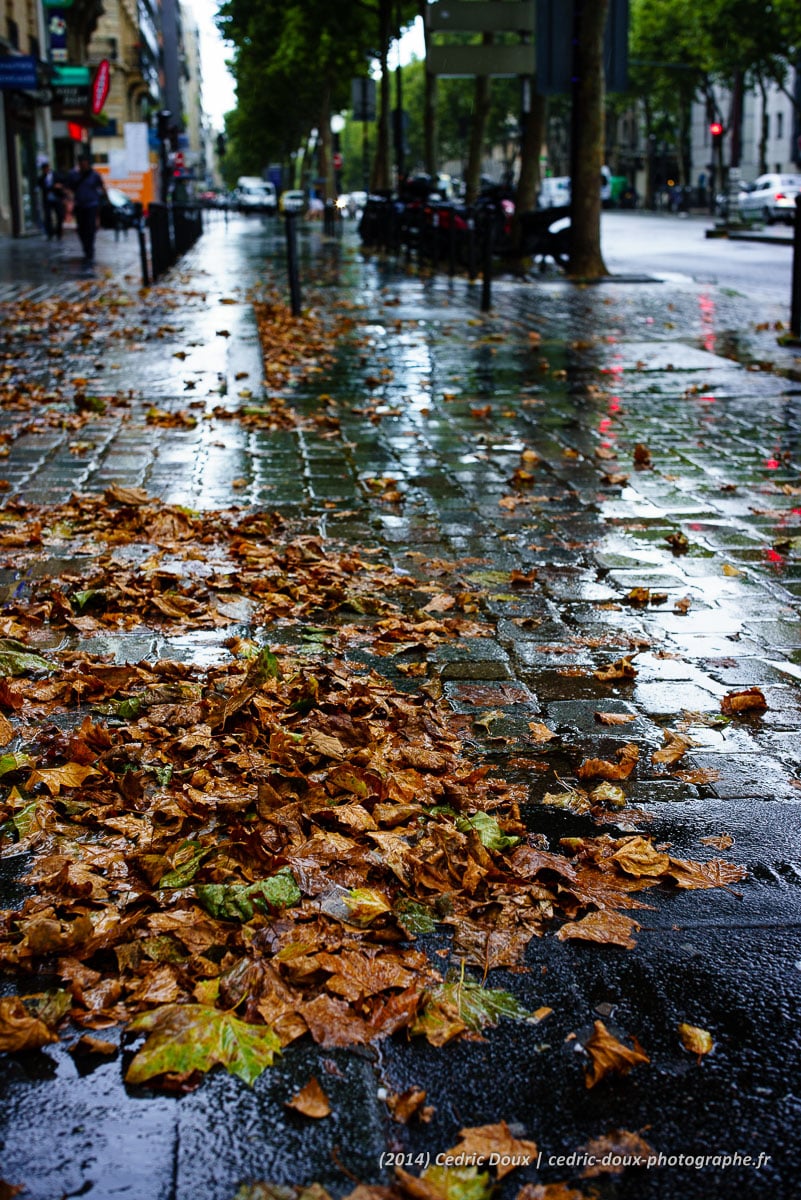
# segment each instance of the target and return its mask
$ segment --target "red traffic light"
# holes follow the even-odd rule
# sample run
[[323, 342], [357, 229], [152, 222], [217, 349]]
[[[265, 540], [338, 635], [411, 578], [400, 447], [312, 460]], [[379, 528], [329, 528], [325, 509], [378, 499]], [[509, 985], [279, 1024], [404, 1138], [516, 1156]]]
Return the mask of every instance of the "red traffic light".
[[712, 122], [709, 126], [709, 131], [713, 137], [722, 135], [723, 131], [723, 125], [719, 122]]

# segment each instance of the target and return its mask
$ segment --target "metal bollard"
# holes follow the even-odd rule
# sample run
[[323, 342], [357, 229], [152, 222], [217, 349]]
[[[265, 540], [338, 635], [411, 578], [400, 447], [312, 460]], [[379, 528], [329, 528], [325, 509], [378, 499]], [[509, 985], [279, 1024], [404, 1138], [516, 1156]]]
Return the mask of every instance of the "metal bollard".
[[142, 280], [142, 286], [146, 288], [150, 286], [150, 279], [145, 232], [144, 218], [140, 216], [137, 221], [136, 225], [139, 244]]
[[791, 301], [790, 331], [794, 338], [801, 338], [801, 193], [795, 199], [795, 209]]
[[296, 221], [296, 213], [286, 212], [285, 217], [287, 259], [287, 265], [289, 280], [291, 310], [293, 316], [298, 317], [301, 311], [301, 295], [298, 268], [297, 232]]
[[491, 290], [494, 232], [494, 211], [490, 210], [486, 227], [484, 233], [482, 271], [482, 281], [481, 312], [488, 312], [491, 307]]

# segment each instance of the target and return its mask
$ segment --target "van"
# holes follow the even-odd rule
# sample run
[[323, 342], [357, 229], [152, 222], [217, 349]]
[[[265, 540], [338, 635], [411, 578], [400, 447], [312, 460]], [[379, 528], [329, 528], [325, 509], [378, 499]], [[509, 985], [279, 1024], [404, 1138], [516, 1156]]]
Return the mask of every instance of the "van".
[[238, 206], [241, 212], [263, 212], [274, 214], [277, 210], [277, 197], [275, 185], [258, 177], [242, 176], [237, 181], [236, 193]]
[[569, 206], [571, 199], [571, 182], [570, 177], [547, 177], [542, 180], [537, 203], [539, 209]]

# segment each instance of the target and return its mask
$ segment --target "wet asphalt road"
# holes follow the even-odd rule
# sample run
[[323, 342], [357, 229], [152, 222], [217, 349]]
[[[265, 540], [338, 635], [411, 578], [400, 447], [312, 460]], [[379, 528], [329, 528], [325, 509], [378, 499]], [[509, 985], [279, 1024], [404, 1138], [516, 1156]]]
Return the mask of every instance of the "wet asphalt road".
[[[617, 1127], [637, 1132], [664, 1155], [769, 1154], [761, 1168], [665, 1164], [589, 1181], [604, 1200], [715, 1200], [734, 1195], [785, 1200], [801, 1195], [796, 1131], [801, 1113], [797, 1019], [801, 987], [799, 813], [801, 627], [798, 622], [801, 566], [775, 544], [801, 534], [792, 489], [801, 484], [801, 388], [798, 358], [762, 326], [787, 318], [780, 265], [754, 307], [747, 284], [696, 282], [677, 253], [668, 283], [575, 287], [550, 274], [533, 284], [498, 281], [492, 315], [480, 318], [477, 287], [401, 272], [391, 260], [363, 259], [354, 240], [324, 244], [316, 228], [303, 236], [304, 287], [357, 305], [359, 351], [345, 345], [323, 389], [341, 400], [342, 437], [331, 441], [304, 430], [267, 434], [202, 420], [195, 429], [152, 432], [141, 419], [144, 405], [183, 406], [186, 384], [213, 409], [225, 381], [246, 370], [258, 397], [261, 359], [247, 289], [280, 267], [281, 243], [269, 222], [215, 221], [175, 278], [179, 302], [168, 307], [171, 333], [103, 366], [103, 377], [138, 396], [130, 422], [98, 419], [93, 451], [76, 456], [58, 428], [17, 438], [2, 469], [14, 495], [42, 503], [117, 483], [139, 485], [169, 501], [207, 509], [232, 503], [231, 479], [246, 480], [235, 501], [299, 515], [326, 535], [381, 547], [405, 571], [410, 550], [429, 559], [479, 556], [498, 569], [538, 569], [537, 592], [522, 600], [500, 592], [488, 604], [494, 638], [461, 645], [462, 668], [444, 686], [456, 711], [506, 710], [493, 732], [513, 736], [533, 718], [545, 721], [570, 745], [608, 751], [631, 737], [653, 748], [685, 709], [697, 714], [688, 766], [718, 770], [716, 782], [684, 785], [644, 765], [630, 798], [652, 818], [648, 831], [680, 857], [702, 857], [701, 837], [728, 833], [735, 841], [725, 857], [748, 866], [749, 878], [729, 890], [677, 894], [652, 890], [635, 950], [536, 939], [528, 948], [528, 974], [494, 971], [491, 982], [554, 1014], [539, 1027], [503, 1024], [480, 1040], [435, 1049], [399, 1038], [357, 1053], [294, 1045], [251, 1088], [217, 1071], [182, 1099], [123, 1087], [121, 1059], [90, 1066], [60, 1046], [2, 1058], [1, 1176], [35, 1200], [82, 1195], [98, 1200], [232, 1200], [242, 1181], [320, 1182], [341, 1196], [358, 1180], [387, 1183], [386, 1151], [431, 1157], [454, 1145], [459, 1129], [504, 1120], [538, 1143], [544, 1160], [507, 1176], [500, 1194], [512, 1198], [523, 1183], [577, 1178], [549, 1161]], [[652, 1064], [587, 1091], [577, 1044], [599, 1017], [621, 1035], [635, 1033]], [[213, 639], [189, 635], [179, 644], [132, 634], [86, 647], [132, 660], [149, 653], [209, 659], [226, 653]], [[635, 683], [609, 686], [564, 670], [617, 658], [613, 637], [650, 637]], [[282, 1105], [326, 1058], [342, 1072], [325, 1076], [334, 1114], [316, 1125], [288, 1113]], [[393, 1126], [378, 1089], [425, 1088], [436, 1113], [428, 1125]], [[761, 685], [768, 712], [721, 729], [704, 723], [729, 689]], [[532, 781], [526, 822], [552, 839], [589, 831], [580, 819], [536, 804], [547, 783]], [[523, 445], [539, 454], [538, 503], [502, 508]], [[681, 1020], [712, 1031], [716, 1048], [700, 1065], [677, 1045], [676, 1026]], [[367, 475], [395, 477], [406, 498], [401, 511], [382, 511], [362, 486]], [[599, 702], [638, 714], [636, 725], [598, 737], [592, 715]], [[619, 605], [628, 590], [641, 585], [668, 594], [668, 604], [640, 609]], [[624, 486], [604, 483], [602, 450], [614, 448], [629, 477]], [[10, 856], [1, 867], [11, 905], [24, 864]], [[689, 554], [674, 557], [664, 538], [680, 529], [690, 541]], [[293, 397], [301, 412], [315, 412], [320, 383]], [[650, 446], [653, 469], [633, 470], [634, 444]], [[70, 366], [89, 370], [97, 355], [75, 346]], [[142, 321], [165, 322], [165, 302], [156, 295]], [[217, 337], [221, 297], [238, 301], [224, 308], [227, 338]], [[494, 419], [478, 420], [471, 411], [489, 402]], [[691, 597], [689, 614], [675, 614], [673, 601]], [[642, 270], [637, 242], [626, 270]], [[785, 247], [757, 252], [786, 262]], [[531, 354], [530, 330], [541, 333], [539, 353]], [[468, 688], [478, 682], [486, 689], [481, 705]], [[487, 739], [483, 752], [502, 757], [504, 750]], [[378, 390], [364, 381], [385, 370]], [[610, 267], [624, 260], [609, 244]]]

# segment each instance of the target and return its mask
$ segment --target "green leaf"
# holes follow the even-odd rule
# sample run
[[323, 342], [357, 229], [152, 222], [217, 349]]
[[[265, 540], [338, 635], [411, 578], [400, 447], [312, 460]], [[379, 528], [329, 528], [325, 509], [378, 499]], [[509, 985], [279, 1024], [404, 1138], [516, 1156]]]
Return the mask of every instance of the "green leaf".
[[218, 1063], [251, 1086], [267, 1066], [271, 1066], [275, 1055], [281, 1048], [280, 1040], [270, 1027], [248, 1024], [228, 1013], [201, 1004], [168, 1004], [134, 1018], [127, 1026], [128, 1031], [149, 1033], [145, 1046], [134, 1056], [126, 1074], [128, 1084], [141, 1084], [157, 1076], [170, 1075], [186, 1078], [196, 1071], [205, 1072]]
[[179, 852], [191, 848], [192, 852], [180, 865], [164, 874], [159, 880], [158, 888], [178, 888], [187, 886], [191, 881], [204, 860], [212, 853], [212, 849], [194, 841], [182, 843]]
[[169, 764], [162, 765], [154, 764], [150, 764], [149, 768], [152, 772], [160, 786], [165, 787], [169, 784], [173, 773], [173, 767]]
[[219, 919], [239, 920], [245, 922], [251, 920], [256, 912], [269, 913], [271, 909], [285, 908], [300, 902], [301, 894], [290, 868], [283, 868], [274, 875], [250, 885], [234, 884], [212, 884], [195, 886], [195, 895], [206, 910]]
[[52, 672], [59, 669], [39, 655], [31, 652], [25, 644], [11, 638], [0, 638], [0, 676], [17, 676], [32, 672]]
[[250, 665], [245, 680], [245, 687], [255, 687], [260, 686], [269, 679], [281, 679], [281, 672], [278, 660], [268, 647], [264, 647]]
[[32, 761], [30, 757], [23, 753], [8, 753], [0, 756], [0, 777], [14, 771], [32, 766]]
[[489, 850], [505, 850], [517, 845], [521, 840], [520, 836], [507, 835], [502, 832], [496, 818], [484, 812], [478, 812], [473, 817], [457, 819], [456, 826], [461, 832], [468, 833], [471, 829], [476, 831], [482, 844]]
[[421, 934], [426, 934], [434, 932], [436, 928], [436, 918], [429, 908], [413, 900], [403, 900], [396, 904], [394, 909], [397, 920], [405, 932], [413, 936]]
[[476, 1166], [440, 1166], [434, 1165], [425, 1170], [420, 1178], [444, 1200], [489, 1200], [493, 1190], [492, 1179], [487, 1171], [480, 1172]]
[[70, 601], [73, 606], [79, 613], [84, 611], [96, 598], [103, 598], [103, 591], [99, 589], [88, 589], [71, 594]]
[[51, 991], [20, 996], [29, 1014], [42, 1021], [50, 1028], [54, 1027], [70, 1012], [72, 1005], [72, 994], [65, 989], [57, 989]]
[[412, 1026], [412, 1033], [423, 1034], [433, 1045], [441, 1045], [464, 1031], [479, 1032], [487, 1026], [494, 1026], [502, 1018], [526, 1021], [532, 1015], [509, 993], [499, 989], [484, 988], [476, 981], [462, 972], [459, 976], [448, 977], [444, 983], [429, 990], [424, 1008]]

